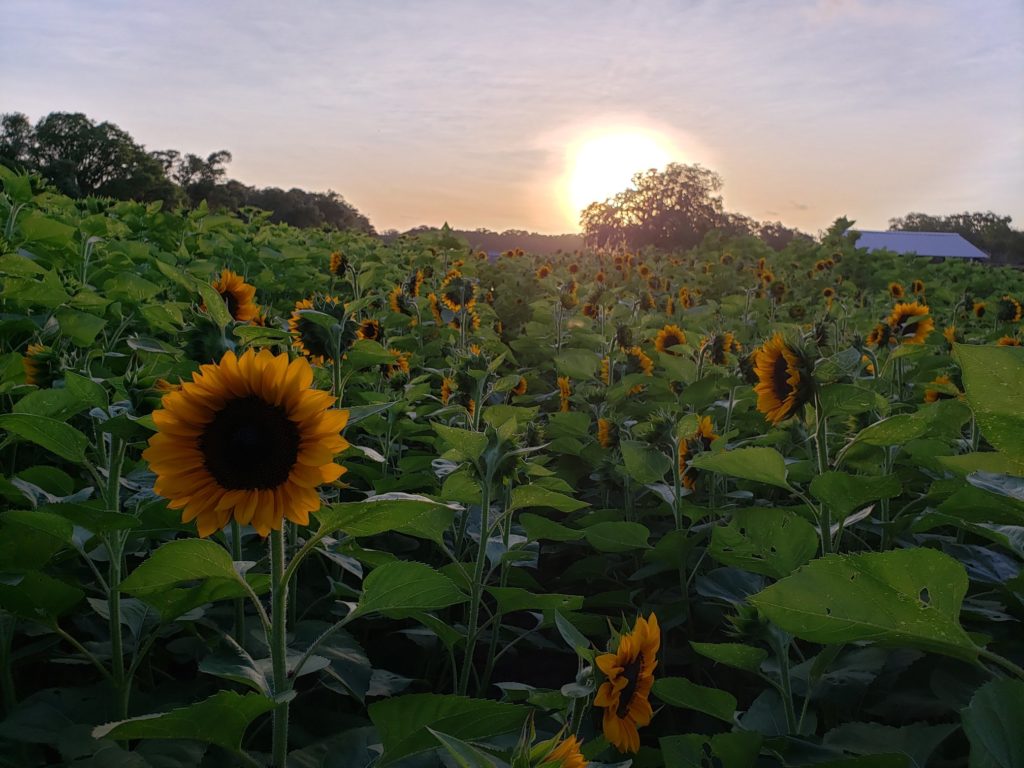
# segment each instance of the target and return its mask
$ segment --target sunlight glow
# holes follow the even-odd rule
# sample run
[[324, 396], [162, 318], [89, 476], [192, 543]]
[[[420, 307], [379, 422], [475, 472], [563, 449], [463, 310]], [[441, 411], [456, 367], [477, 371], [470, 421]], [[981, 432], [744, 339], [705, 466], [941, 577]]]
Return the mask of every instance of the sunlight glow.
[[567, 194], [571, 206], [576, 215], [592, 202], [601, 202], [630, 186], [630, 180], [635, 173], [652, 168], [663, 169], [668, 163], [678, 159], [672, 146], [667, 140], [655, 132], [639, 129], [628, 129], [590, 137], [580, 142], [571, 152], [571, 168], [568, 175]]

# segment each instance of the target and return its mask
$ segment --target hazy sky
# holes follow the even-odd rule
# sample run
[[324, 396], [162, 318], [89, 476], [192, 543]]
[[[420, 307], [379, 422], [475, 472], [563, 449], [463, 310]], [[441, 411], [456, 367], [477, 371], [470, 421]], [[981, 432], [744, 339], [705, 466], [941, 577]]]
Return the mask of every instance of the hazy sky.
[[204, 155], [223, 147], [235, 155], [228, 173], [248, 184], [338, 191], [382, 229], [428, 224], [560, 232], [576, 230], [565, 186], [581, 138], [630, 127], [655, 132], [675, 160], [700, 163], [722, 174], [728, 209], [817, 231], [844, 214], [866, 227], [884, 228], [888, 218], [915, 211], [940, 214], [991, 209], [1024, 226], [1024, 3], [1019, 0], [792, 0], [788, 2], [656, 0], [365, 2], [170, 0], [0, 0], [5, 32], [0, 52], [0, 112], [23, 111], [34, 120], [51, 111], [77, 111], [118, 124], [150, 149], [172, 148]]

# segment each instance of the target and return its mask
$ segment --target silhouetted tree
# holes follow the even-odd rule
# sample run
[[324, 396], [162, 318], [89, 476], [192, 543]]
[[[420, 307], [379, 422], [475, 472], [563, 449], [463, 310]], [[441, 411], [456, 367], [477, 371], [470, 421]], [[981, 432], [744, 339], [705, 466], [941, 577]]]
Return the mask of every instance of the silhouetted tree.
[[957, 233], [979, 248], [989, 253], [994, 261], [1003, 261], [1015, 263], [1024, 263], [1024, 232], [1011, 227], [1012, 220], [1011, 216], [1001, 216], [991, 212], [967, 212], [945, 216], [936, 216], [916, 212], [889, 220], [889, 230], [938, 232]]

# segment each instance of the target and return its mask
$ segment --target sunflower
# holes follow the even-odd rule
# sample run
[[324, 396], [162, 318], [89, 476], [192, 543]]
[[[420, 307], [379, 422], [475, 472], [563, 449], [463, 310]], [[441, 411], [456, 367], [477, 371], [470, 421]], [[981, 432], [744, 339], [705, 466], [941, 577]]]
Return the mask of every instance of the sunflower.
[[632, 338], [633, 339], [632, 329], [627, 324], [619, 324], [616, 328], [616, 335], [615, 333], [616, 342], [620, 349], [625, 350], [633, 346]]
[[776, 281], [771, 286], [769, 293], [776, 301], [780, 301], [784, 298], [786, 291], [785, 284], [780, 281]]
[[[305, 356], [314, 364], [321, 365], [326, 360], [333, 360], [334, 354], [330, 331], [322, 325], [302, 315], [302, 310], [311, 310], [327, 314], [335, 318], [339, 324], [346, 326], [347, 313], [344, 303], [335, 296], [316, 296], [298, 301], [289, 319], [289, 329], [293, 339], [292, 346]], [[342, 344], [342, 350], [346, 349], [351, 341], [351, 330]]]
[[648, 311], [653, 309], [657, 306], [652, 295], [649, 291], [645, 291], [640, 295], [639, 302], [639, 306], [641, 310]]
[[977, 318], [981, 318], [985, 315], [986, 311], [986, 306], [985, 302], [979, 301], [973, 303], [972, 311]]
[[348, 262], [344, 255], [340, 252], [335, 251], [331, 254], [330, 259], [329, 270], [331, 274], [340, 277], [344, 275], [348, 267]]
[[569, 273], [574, 275], [578, 273], [580, 267], [578, 263], [571, 263], [568, 268]]
[[814, 265], [814, 270], [821, 272], [826, 271], [829, 267], [828, 262], [823, 259], [816, 261]]
[[537, 764], [537, 768], [586, 768], [589, 764], [580, 751], [582, 744], [576, 736], [570, 736], [560, 742], [544, 755]]
[[835, 290], [831, 286], [823, 288], [822, 293], [823, 297], [829, 300], [833, 299], [835, 296]]
[[899, 282], [891, 282], [888, 286], [888, 290], [892, 299], [900, 299], [904, 297], [905, 293], [904, 287]]
[[[418, 269], [410, 274], [404, 286], [405, 293], [412, 297], [419, 297], [420, 291], [424, 278], [424, 273], [422, 269]], [[483, 255], [486, 259], [486, 254]]]
[[597, 437], [599, 445], [603, 448], [608, 449], [613, 447], [617, 441], [618, 432], [617, 428], [612, 421], [606, 418], [599, 418], [597, 422]]
[[[935, 326], [934, 321], [929, 314], [929, 308], [916, 302], [910, 303], [899, 303], [895, 305], [887, 321], [895, 339], [900, 342], [908, 344], [923, 344]], [[915, 318], [916, 322], [911, 323]]]
[[957, 398], [961, 394], [948, 375], [940, 375], [934, 379], [930, 386], [926, 387], [924, 394], [924, 402], [929, 403], [933, 403], [942, 399], [952, 399]]
[[1004, 335], [995, 343], [999, 346], [1015, 346], [1017, 347], [1022, 346], [1021, 342], [1017, 339], [1013, 337], [1008, 335]]
[[912, 281], [911, 290], [914, 295], [919, 295], [924, 294], [925, 290], [925, 285], [923, 281], [924, 280], [916, 279]]
[[665, 302], [665, 310], [664, 310], [667, 315], [673, 315], [675, 312], [675, 304], [672, 295], [667, 295]]
[[432, 314], [435, 320], [435, 324], [439, 326], [443, 324], [443, 319], [441, 315], [440, 303], [436, 294], [432, 292], [428, 296], [428, 300]]
[[879, 347], [883, 347], [889, 344], [892, 337], [892, 332], [890, 327], [886, 324], [878, 324], [872, 330], [866, 338], [865, 343], [870, 346]]
[[639, 346], [633, 346], [627, 350], [627, 354], [631, 363], [641, 372], [646, 376], [653, 376], [654, 368], [653, 360], [643, 352]]
[[402, 314], [403, 310], [400, 302], [403, 295], [403, 289], [401, 284], [396, 284], [389, 294], [388, 299], [389, 307], [393, 313]]
[[548, 264], [544, 264], [536, 270], [535, 275], [537, 279], [543, 279], [549, 276], [552, 271], [552, 267]]
[[350, 444], [340, 435], [348, 420], [348, 411], [333, 408], [334, 396], [312, 388], [313, 370], [305, 359], [249, 350], [239, 357], [229, 350], [218, 363], [203, 365], [183, 387], [162, 397], [162, 409], [152, 413], [157, 430], [143, 454], [156, 476], [154, 491], [169, 500], [169, 508], [181, 510], [184, 523], [197, 520], [199, 536], [205, 537], [225, 526], [232, 518], [244, 525], [252, 524], [262, 537], [282, 528], [283, 518], [307, 526], [309, 513], [320, 509], [319, 484], [336, 481], [346, 470], [333, 459]]
[[727, 365], [730, 353], [736, 354], [742, 351], [742, 346], [731, 331], [720, 332], [701, 339], [701, 348], [706, 350], [712, 363], [718, 365]]
[[649, 266], [645, 264], [639, 265], [638, 271], [641, 277], [646, 278], [652, 273]]
[[387, 378], [391, 379], [399, 375], [409, 376], [410, 372], [409, 353], [391, 347], [388, 351], [394, 359], [394, 363], [385, 364], [384, 368], [384, 372]]
[[381, 335], [381, 330], [379, 322], [375, 319], [370, 318], [362, 321], [356, 334], [358, 339], [365, 340], [371, 340], [376, 341], [380, 339]]
[[599, 284], [603, 284], [606, 280], [606, 274], [602, 271], [598, 271], [595, 276], [595, 281]]
[[676, 356], [680, 353], [671, 350], [676, 346], [686, 344], [686, 336], [683, 330], [676, 325], [670, 324], [663, 327], [658, 333], [655, 339], [655, 347], [658, 352], [674, 356]]
[[220, 278], [213, 283], [213, 288], [219, 293], [226, 303], [230, 314], [234, 320], [241, 322], [248, 322], [254, 319], [259, 313], [259, 307], [253, 300], [255, 296], [256, 288], [252, 285], [245, 283], [243, 277], [228, 269], [223, 269]]
[[870, 356], [864, 354], [861, 359], [865, 372], [871, 375], [874, 375], [875, 371], [874, 365]]
[[561, 376], [557, 378], [557, 383], [559, 391], [560, 401], [559, 412], [568, 412], [570, 404], [569, 400], [572, 392], [569, 376]]
[[770, 285], [775, 279], [774, 274], [769, 270], [765, 270], [760, 273], [760, 279], [762, 283], [766, 285]]
[[696, 470], [687, 467], [687, 459], [698, 452], [709, 450], [712, 443], [720, 437], [714, 433], [711, 417], [704, 417], [700, 419], [696, 432], [679, 441], [678, 456], [679, 469], [682, 480], [683, 487], [693, 490], [696, 486]]
[[559, 298], [562, 308], [568, 310], [575, 308], [579, 302], [577, 293], [574, 282], [570, 280], [570, 283], [562, 287], [559, 292]]
[[955, 325], [948, 325], [943, 331], [943, 336], [947, 343], [951, 346], [955, 343], [962, 340]]
[[471, 311], [476, 305], [475, 287], [473, 283], [463, 277], [457, 270], [453, 270], [443, 281], [440, 288], [441, 294], [440, 299], [442, 304], [455, 314], [461, 310]]
[[654, 671], [658, 663], [656, 658], [660, 645], [660, 630], [656, 616], [652, 613], [649, 619], [638, 618], [631, 634], [620, 636], [616, 653], [602, 654], [596, 658], [596, 664], [607, 679], [600, 687], [594, 700], [594, 705], [604, 708], [603, 731], [605, 738], [621, 752], [638, 752], [640, 745], [638, 728], [649, 724], [654, 713], [648, 700], [654, 681]]
[[999, 306], [998, 319], [1003, 322], [1020, 322], [1024, 313], [1024, 309], [1019, 301], [1010, 295], [1004, 295], [999, 301]]
[[609, 357], [605, 356], [600, 360], [599, 377], [600, 379], [606, 386], [610, 384], [611, 361]]
[[521, 376], [517, 385], [510, 390], [511, 394], [517, 396], [521, 396], [526, 394], [528, 385], [526, 378]]
[[59, 360], [57, 354], [48, 346], [37, 343], [33, 343], [28, 346], [25, 354], [21, 360], [22, 366], [25, 376], [25, 383], [43, 388], [49, 387], [59, 374]]
[[780, 333], [776, 334], [754, 353], [754, 366], [758, 382], [754, 389], [758, 393], [757, 409], [774, 425], [790, 417], [812, 397], [812, 383], [808, 365], [802, 354], [787, 344]]
[[456, 386], [454, 379], [446, 376], [442, 378], [441, 391], [441, 401], [443, 405], [447, 405]]
[[587, 302], [583, 306], [581, 311], [583, 315], [592, 319], [597, 319], [599, 315], [599, 309], [597, 305], [593, 303]]
[[678, 292], [678, 299], [683, 308], [692, 308], [695, 304], [695, 300], [688, 287], [682, 286]]

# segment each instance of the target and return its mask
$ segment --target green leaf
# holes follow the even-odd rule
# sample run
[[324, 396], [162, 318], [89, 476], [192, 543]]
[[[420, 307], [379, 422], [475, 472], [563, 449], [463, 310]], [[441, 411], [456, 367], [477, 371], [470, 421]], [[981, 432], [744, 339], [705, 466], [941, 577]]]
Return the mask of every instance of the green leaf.
[[51, 621], [75, 607], [84, 598], [84, 592], [76, 586], [69, 585], [40, 572], [28, 572], [15, 584], [0, 584], [0, 607], [22, 618], [40, 621]]
[[162, 287], [147, 280], [131, 272], [123, 272], [115, 275], [104, 282], [103, 287], [105, 293], [108, 298], [136, 304], [149, 300], [162, 291]]
[[574, 595], [548, 593], [542, 594], [535, 594], [524, 589], [513, 587], [490, 587], [486, 589], [496, 600], [500, 610], [504, 613], [527, 610], [532, 611], [554, 610], [559, 611], [574, 611], [583, 609], [583, 597]]
[[77, 346], [84, 347], [92, 346], [98, 334], [106, 326], [106, 320], [95, 315], [68, 308], [61, 308], [56, 311], [55, 316], [60, 326], [62, 333], [73, 341]]
[[807, 641], [829, 644], [870, 640], [887, 645], [900, 645], [943, 654], [971, 662], [977, 660], [977, 648], [959, 624], [959, 613], [969, 582], [963, 566], [948, 556], [932, 549], [921, 548], [851, 555], [830, 555], [812, 562], [792, 575], [768, 587], [749, 599], [766, 617], [785, 631]]
[[321, 527], [317, 533], [329, 533], [340, 530], [351, 536], [358, 537], [372, 536], [390, 531], [395, 531], [441, 543], [445, 532], [451, 527], [455, 512], [451, 507], [422, 497], [403, 499], [389, 498], [390, 494], [380, 498], [373, 498], [359, 502], [345, 502], [322, 508], [316, 515], [320, 521]]
[[[763, 739], [761, 733], [735, 732], [706, 736], [694, 734], [660, 737], [659, 744], [665, 768], [705, 768], [709, 765], [718, 766], [722, 768], [754, 768], [758, 759]], [[709, 755], [716, 759], [709, 761]]]
[[452, 427], [438, 423], [433, 423], [432, 426], [445, 446], [446, 450], [453, 452], [464, 460], [475, 461], [479, 459], [487, 447], [487, 438], [484, 433]]
[[534, 541], [543, 540], [558, 541], [562, 542], [579, 540], [584, 537], [584, 532], [580, 530], [571, 528], [537, 515], [526, 513], [519, 516], [519, 522], [523, 527], [529, 539]]
[[71, 462], [80, 463], [84, 461], [88, 440], [84, 434], [64, 422], [49, 418], [26, 414], [11, 413], [0, 415], [0, 428], [31, 442]]
[[221, 546], [211, 540], [190, 538], [167, 542], [149, 555], [120, 585], [120, 590], [141, 598], [164, 591], [181, 583], [205, 579], [218, 579], [231, 580], [241, 583], [241, 579], [234, 567], [230, 554]]
[[977, 690], [966, 708], [962, 710], [962, 724], [971, 746], [969, 768], [1018, 768], [1024, 764], [1024, 741], [1021, 737], [1024, 732], [1024, 681], [1007, 679], [990, 681]]
[[193, 280], [192, 289], [200, 294], [207, 313], [218, 327], [222, 330], [233, 321], [226, 302], [210, 283], [198, 280]]
[[107, 401], [105, 392], [101, 386], [90, 380], [71, 372], [66, 372], [65, 387], [58, 389], [43, 389], [32, 392], [14, 404], [13, 412], [46, 417], [59, 421], [64, 421], [88, 408], [105, 406]]
[[653, 692], [656, 697], [672, 706], [699, 711], [732, 724], [737, 707], [737, 700], [731, 693], [717, 689], [698, 685], [685, 678], [677, 677], [668, 677], [655, 680]]
[[969, 410], [959, 400], [949, 399], [922, 406], [919, 410], [912, 414], [902, 414], [883, 419], [861, 430], [842, 452], [844, 453], [853, 445], [861, 443], [876, 446], [903, 445], [928, 433], [937, 431], [958, 432], [960, 427], [970, 416]]
[[789, 575], [814, 557], [818, 549], [818, 534], [813, 526], [797, 514], [781, 508], [757, 508], [735, 511], [729, 526], [713, 528], [710, 555], [721, 563], [778, 579]]
[[690, 645], [699, 654], [716, 662], [735, 668], [754, 673], [758, 672], [762, 663], [768, 656], [768, 652], [763, 649], [738, 643], [706, 643], [690, 641]]
[[54, 245], [63, 245], [70, 244], [75, 234], [75, 228], [51, 218], [47, 217], [38, 210], [34, 210], [20, 220], [18, 224], [21, 234], [27, 242], [39, 242]]
[[121, 740], [140, 739], [186, 739], [215, 744], [233, 752], [240, 752], [245, 730], [254, 719], [272, 710], [276, 705], [274, 700], [261, 694], [251, 693], [243, 695], [230, 691], [222, 691], [203, 701], [164, 713], [145, 715], [99, 726], [92, 730], [93, 737], [99, 739], [108, 737]]
[[504, 768], [505, 764], [488, 755], [470, 743], [429, 728], [427, 730], [433, 735], [447, 752], [458, 768]]
[[820, 389], [820, 398], [823, 414], [827, 417], [845, 417], [854, 416], [873, 410], [882, 413], [888, 411], [888, 401], [878, 393], [856, 385], [848, 384], [833, 384]]
[[815, 476], [810, 485], [810, 491], [813, 496], [828, 505], [834, 511], [833, 519], [838, 522], [872, 501], [887, 498], [894, 498], [903, 491], [899, 478], [895, 475], [873, 476], [857, 476], [835, 471], [828, 471], [821, 475]]
[[1024, 386], [1024, 347], [972, 346], [957, 344], [953, 350], [961, 365], [965, 394], [984, 436], [993, 447], [1019, 460], [1024, 460]]
[[344, 363], [344, 367], [351, 370], [361, 370], [376, 365], [394, 363], [394, 358], [390, 352], [377, 342], [369, 339], [359, 339], [346, 352]]
[[603, 552], [623, 552], [638, 549], [649, 549], [648, 539], [650, 535], [649, 529], [639, 523], [619, 521], [609, 521], [596, 523], [585, 528], [583, 533], [589, 544], [596, 549]]
[[590, 505], [586, 502], [580, 501], [571, 497], [545, 488], [538, 485], [531, 484], [516, 486], [512, 489], [511, 503], [508, 508], [509, 512], [520, 509], [540, 507], [551, 508], [566, 513], [570, 513]]
[[384, 752], [378, 765], [383, 768], [407, 757], [437, 748], [438, 743], [430, 729], [464, 741], [480, 740], [519, 731], [530, 711], [526, 708], [511, 704], [451, 695], [441, 695], [425, 693], [390, 698], [370, 705], [369, 715], [379, 732]]
[[701, 453], [688, 461], [689, 466], [738, 478], [767, 484], [786, 489], [790, 488], [786, 478], [787, 474], [784, 457], [773, 448], [761, 447], [749, 447], [715, 453]]
[[437, 610], [469, 600], [450, 579], [429, 566], [414, 562], [396, 561], [376, 567], [366, 578], [363, 585], [363, 593], [354, 614], [361, 615], [376, 612], [394, 618], [406, 617], [415, 612]]
[[558, 374], [577, 380], [585, 380], [593, 378], [596, 373], [600, 358], [594, 351], [580, 349], [565, 349], [555, 356], [555, 367]]
[[931, 725], [920, 723], [915, 723], [901, 727], [893, 727], [876, 723], [853, 722], [840, 725], [827, 733], [823, 741], [826, 746], [838, 748], [853, 754], [866, 756], [887, 753], [906, 755], [912, 768], [925, 768], [932, 764], [930, 757], [937, 747], [959, 727], [954, 724]]
[[665, 475], [672, 467], [672, 462], [670, 457], [646, 443], [638, 441], [627, 440], [620, 443], [620, 448], [626, 472], [634, 480], [642, 484], [654, 483], [663, 479]]

